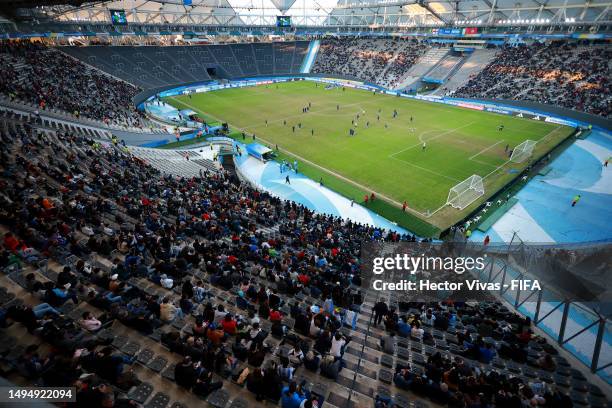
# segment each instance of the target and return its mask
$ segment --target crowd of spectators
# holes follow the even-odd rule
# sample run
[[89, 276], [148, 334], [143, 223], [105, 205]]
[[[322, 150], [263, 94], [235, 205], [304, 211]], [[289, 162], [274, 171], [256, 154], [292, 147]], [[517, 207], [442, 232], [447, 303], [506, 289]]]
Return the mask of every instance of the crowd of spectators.
[[534, 101], [590, 113], [608, 118], [612, 115], [611, 70], [612, 51], [608, 45], [582, 45], [570, 42], [553, 42], [546, 44], [537, 42], [529, 45], [524, 44], [504, 46], [492, 62], [464, 85], [451, 94], [456, 97], [501, 99]]
[[[395, 368], [393, 382], [397, 387], [411, 391], [420, 396], [427, 397], [436, 403], [451, 407], [488, 406], [511, 407], [527, 406], [558, 407], [571, 407], [573, 403], [569, 396], [553, 382], [553, 374], [558, 368], [553, 357], [559, 353], [542, 337], [533, 333], [531, 320], [509, 311], [502, 305], [490, 302], [474, 303], [433, 304], [411, 303], [400, 304], [404, 312], [383, 302], [377, 302], [374, 307], [374, 325], [383, 324], [387, 334], [380, 339], [381, 348], [385, 353], [394, 354], [401, 337], [420, 341], [425, 345], [435, 346], [433, 330], [456, 334], [447, 337], [447, 341], [454, 338], [451, 348], [451, 354], [445, 354], [438, 351], [433, 352], [418, 365], [398, 364]], [[502, 361], [508, 361], [528, 365], [533, 370], [541, 370], [540, 378], [531, 380], [489, 368]]]
[[312, 72], [314, 73], [329, 74], [359, 79], [386, 87], [391, 88], [399, 82], [405, 74], [427, 50], [428, 46], [423, 42], [415, 40], [367, 39], [345, 38], [333, 38], [322, 41]]
[[37, 105], [41, 109], [59, 109], [78, 116], [131, 127], [143, 127], [145, 123], [143, 114], [136, 110], [132, 102], [132, 97], [141, 91], [132, 85], [111, 77], [68, 56], [57, 49], [33, 42], [18, 41], [0, 42], [0, 61], [4, 70], [0, 80], [0, 93], [8, 97]]
[[[227, 173], [204, 174], [190, 179], [165, 176], [125, 151], [121, 146], [105, 145], [74, 134], [38, 130], [28, 125], [3, 122], [0, 152], [1, 163], [0, 224], [6, 227], [0, 260], [2, 267], [34, 264], [50, 258], [67, 266], [49, 281], [43, 282], [32, 273], [25, 276], [25, 286], [41, 300], [37, 305], [15, 306], [6, 311], [5, 319], [22, 323], [33, 333], [39, 334], [57, 350], [44, 365], [34, 364], [45, 385], [68, 385], [88, 378], [100, 385], [130, 386], [139, 382], [124, 366], [133, 362], [113, 354], [101, 327], [116, 320], [146, 335], [192, 313], [198, 314], [191, 333], [166, 331], [160, 341], [186, 356], [184, 373], [177, 367], [177, 381], [196, 393], [207, 394], [220, 386], [210, 375], [232, 373], [240, 359], [261, 367], [261, 373], [251, 372], [245, 380], [258, 398], [313, 399], [308, 390], [298, 384], [284, 390], [282, 380], [291, 381], [295, 367], [304, 364], [316, 370], [321, 360], [322, 372], [337, 375], [342, 348], [347, 340], [339, 334], [342, 317], [337, 310], [358, 309], [363, 298], [351, 285], [360, 285], [358, 253], [362, 240], [415, 240], [412, 236], [398, 234], [315, 213], [295, 203], [284, 201], [246, 186]], [[202, 280], [227, 290], [234, 289], [240, 314], [227, 313], [222, 304], [213, 304]], [[294, 344], [278, 365], [262, 364], [270, 350], [264, 339], [270, 334], [285, 338]], [[83, 314], [76, 322], [64, 316], [63, 306], [83, 301], [104, 311], [104, 315]], [[145, 279], [167, 289], [180, 287], [180, 297], [148, 295], [135, 285], [133, 279]], [[310, 308], [304, 303], [287, 304], [283, 298], [302, 293], [324, 301], [324, 308]], [[290, 333], [282, 318], [294, 315], [296, 332], [314, 337], [315, 343], [311, 349]], [[260, 226], [277, 226], [278, 234], [268, 239], [256, 231]], [[92, 253], [109, 261], [107, 267], [91, 261]], [[90, 377], [96, 364], [106, 366]], [[266, 387], [257, 387], [260, 373]], [[197, 375], [192, 375], [186, 367], [193, 367]]]

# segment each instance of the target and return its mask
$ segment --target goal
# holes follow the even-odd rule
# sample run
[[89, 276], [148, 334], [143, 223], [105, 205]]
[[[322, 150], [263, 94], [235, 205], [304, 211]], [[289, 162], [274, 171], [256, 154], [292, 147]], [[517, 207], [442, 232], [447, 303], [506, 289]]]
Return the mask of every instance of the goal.
[[526, 140], [515, 147], [510, 158], [510, 161], [516, 163], [520, 163], [528, 159], [532, 154], [536, 144], [536, 142], [532, 140]]
[[454, 208], [461, 210], [465, 208], [484, 194], [484, 187], [482, 177], [477, 175], [473, 175], [450, 189], [447, 201], [447, 204]]

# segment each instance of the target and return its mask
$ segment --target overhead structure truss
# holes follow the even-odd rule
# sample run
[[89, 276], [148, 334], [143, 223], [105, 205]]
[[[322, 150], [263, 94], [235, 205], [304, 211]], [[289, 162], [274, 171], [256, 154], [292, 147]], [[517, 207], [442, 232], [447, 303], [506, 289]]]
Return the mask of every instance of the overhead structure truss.
[[101, 1], [86, 3], [79, 7], [65, 6], [44, 7], [40, 10], [58, 21], [73, 22], [109, 23], [109, 9], [124, 9], [129, 24], [157, 24], [215, 26], [275, 26], [277, 15], [291, 15], [293, 27], [319, 27], [340, 28], [345, 27], [366, 28], [389, 27], [405, 28], [410, 27], [461, 26], [515, 26], [522, 27], [556, 25], [580, 26], [587, 25], [605, 25], [612, 22], [612, 0], [490, 0], [450, 1], [410, 0], [406, 1], [388, 0], [293, 0], [286, 1], [272, 0], [192, 0], [191, 5], [184, 6], [182, 0], [125, 0], [121, 1]]

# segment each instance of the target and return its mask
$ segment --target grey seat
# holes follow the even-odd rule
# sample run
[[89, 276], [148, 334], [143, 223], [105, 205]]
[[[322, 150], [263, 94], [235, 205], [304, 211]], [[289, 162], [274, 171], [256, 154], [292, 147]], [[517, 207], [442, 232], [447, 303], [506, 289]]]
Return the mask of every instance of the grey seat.
[[170, 397], [166, 394], [161, 392], [157, 392], [154, 396], [146, 405], [145, 403], [145, 408], [166, 408], [169, 403], [170, 399]]
[[387, 384], [391, 384], [393, 380], [393, 375], [391, 371], [385, 369], [381, 369], [379, 372], [378, 377], [380, 381]]
[[213, 392], [208, 396], [207, 400], [209, 404], [216, 408], [225, 408], [229, 400], [229, 394], [225, 389], [220, 389]]
[[148, 363], [147, 366], [150, 369], [158, 373], [162, 371], [167, 364], [167, 359], [161, 356], [157, 356], [157, 357]]
[[138, 403], [142, 404], [146, 401], [153, 391], [153, 386], [148, 383], [144, 382], [131, 389], [128, 393], [128, 398], [132, 399]]

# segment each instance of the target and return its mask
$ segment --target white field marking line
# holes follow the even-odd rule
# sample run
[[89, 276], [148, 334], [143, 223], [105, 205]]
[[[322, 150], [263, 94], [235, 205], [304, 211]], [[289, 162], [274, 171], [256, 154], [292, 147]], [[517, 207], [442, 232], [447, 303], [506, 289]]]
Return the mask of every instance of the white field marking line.
[[[434, 132], [437, 132], [437, 130], [433, 129], [431, 130], [425, 131], [420, 133], [418, 137], [419, 140], [421, 144], [424, 142], [426, 141], [424, 140], [423, 139], [423, 135]], [[431, 140], [430, 138], [429, 140]]]
[[[332, 175], [361, 189], [367, 191], [375, 192], [375, 195], [396, 206], [401, 208], [402, 204], [395, 200], [381, 193], [372, 190], [372, 189], [354, 181], [332, 170], [328, 169], [283, 148], [279, 148], [279, 150], [288, 154], [325, 172]], [[427, 218], [429, 217], [425, 214], [408, 207], [407, 210], [412, 213], [418, 215], [423, 218]], [[189, 104], [185, 103], [184, 104], [190, 107], [195, 111], [204, 114], [206, 113], [195, 107]], [[269, 145], [275, 145], [275, 144], [267, 140], [257, 136], [258, 139]], [[207, 114], [210, 117], [218, 121], [222, 121], [221, 119], [211, 114]], [[246, 129], [234, 126], [236, 128], [247, 133]], [[337, 193], [341, 196], [341, 194]]]
[[490, 146], [485, 148], [473, 155], [468, 158], [468, 160], [472, 160], [472, 159], [489, 150], [493, 148], [504, 141], [503, 139], [502, 139]]
[[[482, 176], [483, 180], [487, 179], [488, 177], [496, 172], [503, 167], [507, 165], [510, 161], [509, 159], [503, 163], [492, 171], [483, 177]], [[426, 214], [426, 218], [428, 218], [434, 216], [435, 214], [443, 209], [448, 205], [444, 204], [435, 210], [427, 216]], [[552, 130], [538, 141], [538, 142], [545, 139], [546, 138], [551, 134], [561, 128], [562, 128], [562, 126], [558, 126]], [[519, 119], [529, 120], [531, 119], [521, 118], [516, 118]], [[475, 162], [476, 160], [471, 159]], [[485, 164], [487, 163], [483, 163], [481, 164]], [[489, 165], [492, 166], [494, 165]]]
[[425, 168], [402, 159], [390, 156], [390, 158], [400, 161], [414, 167], [438, 176], [441, 177], [448, 179], [452, 181], [461, 181], [461, 180], [442, 174], [429, 169]]
[[[452, 129], [448, 130], [433, 137], [427, 140], [428, 141], [434, 140], [446, 135], [447, 134], [452, 133], [456, 131], [464, 128], [476, 123], [476, 120], [465, 125]], [[406, 151], [414, 148], [422, 146], [422, 142], [420, 142], [392, 154], [388, 157], [393, 157]]]
[[[483, 177], [483, 180], [487, 178], [509, 163], [510, 163], [510, 159], [509, 159], [503, 163], [499, 166]], [[536, 142], [536, 144], [550, 136], [550, 135], [563, 127], [559, 126], [552, 130]]]

